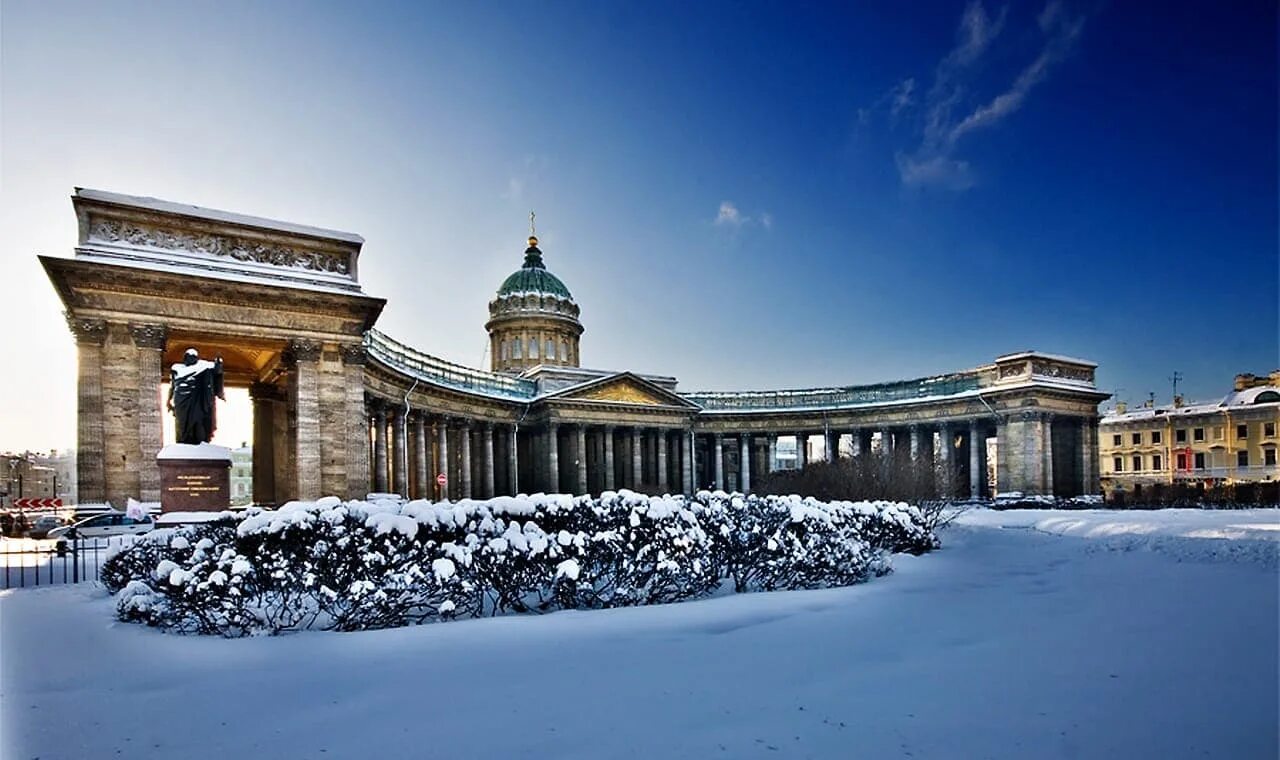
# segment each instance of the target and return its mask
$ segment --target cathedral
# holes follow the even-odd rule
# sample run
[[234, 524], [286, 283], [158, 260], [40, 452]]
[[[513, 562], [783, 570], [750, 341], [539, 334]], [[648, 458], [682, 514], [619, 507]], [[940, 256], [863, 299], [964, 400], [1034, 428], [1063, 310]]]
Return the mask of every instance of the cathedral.
[[[72, 257], [40, 257], [64, 304], [78, 352], [79, 484], [81, 501], [160, 500], [155, 458], [161, 444], [161, 372], [189, 346], [224, 357], [225, 384], [248, 388], [253, 404], [253, 499], [258, 504], [383, 492], [428, 499], [484, 498], [542, 491], [581, 494], [624, 488], [651, 493], [687, 493], [706, 487], [747, 492], [781, 462], [779, 439], [795, 446], [787, 467], [818, 458], [906, 456], [935, 472], [952, 496], [991, 496], [990, 469], [1000, 492], [1066, 496], [1097, 493], [1097, 405], [1107, 397], [1094, 384], [1094, 363], [1030, 350], [1008, 354], [963, 370], [878, 384], [777, 390], [693, 392], [680, 389], [674, 377], [584, 368], [581, 355], [582, 315], [567, 285], [548, 269], [538, 238], [530, 235], [518, 268], [498, 286], [488, 306], [489, 369], [449, 363], [375, 329], [385, 301], [364, 293], [357, 274], [363, 239], [357, 235], [147, 198], [78, 188], [72, 197], [80, 239]], [[998, 461], [986, 462], [991, 438]]]

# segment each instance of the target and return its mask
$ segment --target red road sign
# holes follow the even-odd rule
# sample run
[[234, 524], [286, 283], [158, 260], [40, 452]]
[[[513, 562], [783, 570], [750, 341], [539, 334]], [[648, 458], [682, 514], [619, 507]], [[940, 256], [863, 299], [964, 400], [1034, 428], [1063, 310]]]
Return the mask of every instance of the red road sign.
[[441, 473], [436, 476], [436, 483], [440, 486], [444, 486], [447, 482], [447, 478], [445, 474]]
[[14, 498], [12, 504], [13, 508], [28, 509], [55, 508], [63, 506], [61, 498]]

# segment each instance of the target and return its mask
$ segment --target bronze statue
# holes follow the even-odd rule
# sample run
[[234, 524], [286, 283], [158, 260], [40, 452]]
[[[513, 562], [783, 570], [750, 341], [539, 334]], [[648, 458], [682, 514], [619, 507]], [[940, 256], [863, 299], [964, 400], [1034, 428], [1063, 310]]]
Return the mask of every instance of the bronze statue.
[[216, 425], [215, 397], [225, 400], [223, 385], [223, 369], [221, 355], [212, 362], [200, 359], [196, 348], [188, 348], [181, 364], [172, 364], [168, 409], [176, 414], [176, 442], [187, 444], [197, 444], [209, 442], [213, 436]]

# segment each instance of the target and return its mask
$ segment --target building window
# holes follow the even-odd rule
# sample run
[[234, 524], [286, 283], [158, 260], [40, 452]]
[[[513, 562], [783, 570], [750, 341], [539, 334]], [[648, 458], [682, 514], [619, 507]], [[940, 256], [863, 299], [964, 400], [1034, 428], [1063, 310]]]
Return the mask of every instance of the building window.
[[1142, 457], [1139, 455], [1134, 455], [1132, 458], [1132, 467], [1133, 471], [1137, 472], [1142, 470]]
[[1277, 463], [1277, 453], [1275, 448], [1268, 448], [1263, 450], [1264, 462], [1265, 466], [1275, 466]]
[[1236, 427], [1236, 437], [1239, 439], [1248, 439], [1248, 424], [1238, 424]]
[[1162, 441], [1162, 435], [1161, 431], [1151, 431], [1151, 444], [1160, 444]]
[[1187, 455], [1184, 453], [1178, 453], [1176, 460], [1176, 468], [1180, 471], [1186, 471], [1188, 468]]
[[1204, 428], [1194, 428], [1193, 431], [1193, 441], [1205, 441], [1205, 434]]
[[1152, 471], [1158, 471], [1162, 470], [1162, 459], [1161, 455], [1152, 455]]
[[1175, 441], [1179, 443], [1185, 443], [1187, 439], [1186, 433], [1186, 429], [1177, 429], [1175, 432]]
[[530, 338], [528, 341], [528, 356], [530, 359], [534, 359], [538, 358], [538, 341], [534, 338]]
[[513, 356], [515, 359], [519, 359], [523, 358], [522, 341], [518, 338], [513, 341], [514, 352], [513, 350]]
[[1249, 454], [1247, 450], [1237, 451], [1237, 466], [1241, 467], [1245, 467], [1249, 466]]
[[1113, 446], [1118, 447], [1122, 445], [1122, 434], [1113, 434]]
[[1224, 440], [1224, 433], [1225, 431], [1223, 426], [1215, 426], [1213, 429], [1214, 439], [1219, 441]]
[[545, 356], [550, 359], [554, 359], [556, 355], [555, 345], [553, 339], [547, 339], [545, 343]]
[[1274, 422], [1265, 422], [1263, 429], [1263, 437], [1275, 437], [1276, 433], [1276, 426]]
[[1204, 452], [1194, 453], [1194, 465], [1195, 469], [1200, 470], [1205, 469], [1205, 456]]
[[1123, 461], [1122, 457], [1113, 457], [1113, 472], [1123, 472]]
[[1142, 442], [1142, 432], [1136, 432], [1132, 434], [1131, 440], [1134, 445], [1140, 445]]

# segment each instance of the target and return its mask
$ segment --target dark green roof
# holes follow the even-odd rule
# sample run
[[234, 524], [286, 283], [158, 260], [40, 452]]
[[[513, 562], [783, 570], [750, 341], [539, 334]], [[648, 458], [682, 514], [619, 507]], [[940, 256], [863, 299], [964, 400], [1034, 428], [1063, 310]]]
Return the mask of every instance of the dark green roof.
[[525, 252], [525, 258], [523, 266], [504, 281], [498, 290], [499, 297], [516, 293], [540, 293], [552, 295], [571, 300], [572, 296], [561, 280], [546, 269], [542, 261], [541, 252], [536, 245], [536, 239], [531, 238], [531, 243]]

